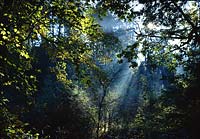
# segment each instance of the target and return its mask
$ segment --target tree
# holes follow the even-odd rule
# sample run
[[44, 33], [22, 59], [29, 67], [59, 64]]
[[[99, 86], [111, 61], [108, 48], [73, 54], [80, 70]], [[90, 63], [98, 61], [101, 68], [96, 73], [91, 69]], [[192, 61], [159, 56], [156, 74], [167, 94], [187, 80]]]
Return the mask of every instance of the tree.
[[93, 84], [89, 88], [93, 94], [91, 96], [92, 100], [96, 106], [97, 107], [96, 111], [97, 114], [96, 119], [97, 117], [96, 124], [97, 122], [96, 133], [96, 138], [98, 139], [108, 130], [108, 125], [110, 121], [106, 119], [110, 118], [108, 116], [110, 111], [108, 109], [109, 101], [113, 101], [111, 97], [109, 98], [111, 99], [107, 100], [110, 92], [109, 93], [109, 88], [112, 82], [115, 78], [114, 75], [116, 71], [112, 68], [113, 64], [112, 62], [116, 59], [115, 53], [121, 50], [121, 46], [120, 42], [117, 37], [110, 33], [103, 33], [102, 36], [95, 41], [91, 42], [91, 47], [93, 52], [92, 57], [96, 66], [92, 70], [92, 75], [89, 75], [92, 77], [91, 81]]
[[[199, 106], [198, 100], [200, 99], [195, 87], [197, 83], [193, 82], [199, 80], [199, 76], [197, 70], [199, 66], [199, 56], [200, 36], [199, 32], [200, 28], [199, 3], [198, 1], [176, 1], [172, 0], [168, 1], [158, 0], [160, 1], [154, 0], [149, 1], [143, 0], [135, 1], [137, 0], [119, 1], [102, 1], [98, 1], [96, 6], [97, 12], [102, 15], [106, 13], [107, 9], [117, 15], [121, 18], [127, 20], [131, 20], [135, 22], [136, 26], [133, 31], [135, 32], [136, 38], [136, 43], [126, 48], [119, 56], [127, 58], [131, 62], [133, 67], [137, 67], [136, 60], [140, 52], [151, 66], [154, 69], [159, 66], [167, 66], [170, 71], [176, 74], [174, 78], [170, 78], [171, 86], [175, 86], [174, 90], [172, 89], [171, 92], [178, 92], [171, 96], [163, 97], [167, 100], [172, 98], [175, 103], [171, 103], [167, 101], [167, 104], [163, 107], [174, 108], [174, 105], [176, 110], [169, 112], [170, 114], [178, 116], [175, 111], [179, 112], [180, 110], [182, 118], [179, 122], [183, 123], [184, 127], [189, 127], [185, 123], [190, 123], [189, 125], [197, 125], [182, 119], [187, 119], [188, 115], [193, 118], [198, 116], [199, 114], [198, 110]], [[183, 108], [179, 106], [184, 103], [187, 106], [183, 107], [189, 109], [190, 106], [195, 108], [196, 113], [188, 112], [182, 112]], [[190, 134], [190, 138], [197, 138], [198, 133], [194, 131], [199, 127], [193, 126], [196, 128], [189, 128], [194, 133]], [[135, 10], [138, 4], [142, 7], [138, 11]], [[165, 125], [169, 127], [172, 122]], [[139, 17], [141, 19], [139, 23], [137, 23]], [[169, 94], [171, 88], [167, 88]], [[175, 121], [177, 120], [174, 116], [172, 119]], [[163, 109], [161, 113], [166, 113]], [[183, 71], [179, 71], [182, 67]], [[189, 98], [185, 99], [187, 95]], [[195, 97], [189, 97], [190, 95]], [[164, 100], [160, 102], [162, 104]], [[185, 91], [190, 93], [185, 93]], [[192, 104], [188, 102], [192, 102]]]
[[[94, 21], [94, 19], [87, 14], [82, 2], [58, 0], [54, 0], [48, 1], [44, 0], [40, 1], [19, 1], [9, 0], [0, 2], [0, 27], [0, 75], [0, 89], [1, 94], [0, 99], [1, 114], [3, 119], [1, 129], [1, 137], [10, 138], [17, 138], [19, 132], [23, 136], [31, 129], [31, 125], [24, 124], [24, 115], [33, 108], [37, 100], [38, 92], [40, 93], [41, 89], [43, 86], [44, 77], [42, 76], [47, 74], [49, 69], [46, 67], [50, 63], [56, 66], [52, 66], [55, 73], [54, 78], [56, 75], [56, 82], [61, 82], [60, 85], [69, 86], [70, 81], [67, 79], [66, 72], [66, 65], [65, 61], [67, 60], [75, 65], [79, 66], [82, 61], [87, 65], [87, 59], [90, 59], [86, 54], [89, 50], [88, 46], [86, 42], [90, 39], [94, 39], [99, 32], [99, 26]], [[39, 54], [41, 51], [47, 55], [48, 59], [37, 59]], [[65, 87], [62, 91], [68, 91]], [[40, 62], [45, 62], [42, 66]], [[20, 125], [15, 126], [16, 122]], [[38, 48], [39, 52], [34, 50]], [[8, 123], [8, 125], [6, 121], [12, 121]], [[10, 131], [12, 131], [12, 135], [10, 135]], [[6, 130], [11, 128], [13, 130]], [[58, 31], [54, 31], [58, 29]]]
[[[196, 1], [191, 2], [189, 1], [161, 1], [163, 0], [155, 1], [141, 1], [130, 0], [126, 1], [99, 1], [96, 7], [97, 11], [100, 10], [106, 11], [107, 8], [123, 19], [130, 19], [137, 23], [137, 20], [134, 21], [135, 18], [142, 18], [143, 27], [138, 25], [141, 23], [135, 24], [137, 25], [134, 30], [136, 37], [136, 43], [142, 44], [142, 49], [139, 51], [137, 50], [140, 45], [137, 46], [133, 45], [126, 53], [130, 52], [134, 55], [137, 56], [138, 53], [142, 53], [146, 57], [154, 63], [158, 64], [162, 64], [162, 59], [169, 59], [170, 66], [175, 66], [183, 64], [187, 61], [185, 57], [191, 58], [190, 60], [198, 58], [199, 42], [199, 3]], [[140, 3], [142, 8], [138, 11], [134, 11], [134, 8], [138, 6]], [[130, 55], [126, 55], [124, 52], [125, 57], [129, 58]]]

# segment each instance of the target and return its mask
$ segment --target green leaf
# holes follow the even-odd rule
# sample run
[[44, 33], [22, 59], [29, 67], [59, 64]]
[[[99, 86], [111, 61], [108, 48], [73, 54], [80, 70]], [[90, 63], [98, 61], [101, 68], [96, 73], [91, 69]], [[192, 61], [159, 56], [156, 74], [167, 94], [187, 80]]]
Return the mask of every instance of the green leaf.
[[6, 31], [2, 30], [1, 33], [2, 35], [6, 35]]
[[21, 51], [20, 54], [21, 56], [26, 58], [26, 59], [30, 58], [29, 54], [27, 52], [23, 51]]

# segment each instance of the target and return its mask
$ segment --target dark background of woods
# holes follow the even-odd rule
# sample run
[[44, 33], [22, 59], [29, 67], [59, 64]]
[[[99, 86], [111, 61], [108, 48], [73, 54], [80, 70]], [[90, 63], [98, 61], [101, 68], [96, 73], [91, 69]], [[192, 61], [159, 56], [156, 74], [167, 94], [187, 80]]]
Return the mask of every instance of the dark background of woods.
[[[199, 135], [198, 131], [200, 123], [200, 96], [199, 92], [200, 74], [200, 20], [199, 1], [192, 1], [188, 7], [188, 1], [171, 0], [167, 1], [161, 0], [131, 0], [99, 0], [95, 2], [91, 0], [29, 0], [0, 0], [0, 139], [22, 139], [30, 137], [45, 139], [49, 138], [56, 139], [115, 139], [198, 139]], [[137, 18], [142, 18], [143, 27], [141, 31], [138, 25], [134, 31], [136, 39], [134, 43], [125, 48], [114, 33], [104, 32], [97, 21], [97, 17], [102, 19], [109, 13], [115, 14], [119, 19], [132, 22]], [[134, 75], [129, 85], [136, 89], [137, 94], [131, 95], [131, 91], [121, 96], [109, 94], [109, 88], [116, 78], [117, 74], [123, 66], [123, 61], [130, 63], [130, 67], [134, 71]], [[137, 62], [138, 53], [142, 53], [145, 59], [139, 66]], [[116, 55], [121, 66], [112, 68]], [[165, 87], [161, 89], [155, 88], [155, 83], [161, 86], [160, 80]], [[148, 28], [148, 23], [152, 23], [158, 27], [154, 29]], [[144, 5], [140, 10], [134, 10], [139, 3]], [[169, 42], [174, 40], [179, 43], [173, 44]], [[177, 68], [182, 70], [177, 73]]]

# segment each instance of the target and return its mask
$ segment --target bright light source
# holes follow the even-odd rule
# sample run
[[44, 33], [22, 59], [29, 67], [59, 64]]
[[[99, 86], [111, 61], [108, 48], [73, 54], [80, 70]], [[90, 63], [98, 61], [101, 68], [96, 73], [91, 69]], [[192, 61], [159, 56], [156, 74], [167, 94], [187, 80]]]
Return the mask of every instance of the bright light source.
[[151, 30], [156, 29], [158, 27], [153, 23], [151, 22], [147, 24], [147, 28]]

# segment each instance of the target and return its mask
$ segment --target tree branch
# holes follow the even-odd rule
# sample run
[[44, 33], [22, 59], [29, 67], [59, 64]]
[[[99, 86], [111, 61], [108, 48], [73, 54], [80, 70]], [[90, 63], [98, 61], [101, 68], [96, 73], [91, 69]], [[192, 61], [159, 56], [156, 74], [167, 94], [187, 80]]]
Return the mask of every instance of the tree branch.
[[172, 0], [172, 2], [182, 15], [185, 19], [192, 27], [193, 29], [196, 28], [195, 24], [194, 24], [190, 18], [190, 17], [187, 16], [180, 7], [181, 6], [178, 6], [176, 2]]

